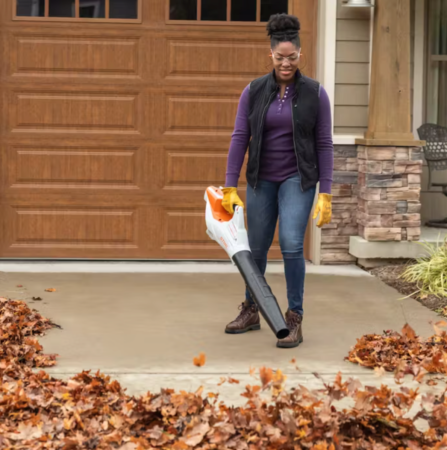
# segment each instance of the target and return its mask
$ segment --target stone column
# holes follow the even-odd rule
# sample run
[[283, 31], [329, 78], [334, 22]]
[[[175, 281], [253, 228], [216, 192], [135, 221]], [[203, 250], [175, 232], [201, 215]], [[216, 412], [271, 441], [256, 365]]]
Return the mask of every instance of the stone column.
[[421, 229], [421, 219], [420, 215], [421, 207], [420, 198], [422, 166], [422, 153], [420, 147], [388, 147], [358, 146], [359, 173], [358, 184], [359, 189], [358, 193], [359, 199], [357, 220], [359, 225], [359, 235], [368, 241], [419, 241]]
[[420, 202], [422, 163], [421, 142], [414, 138], [411, 125], [411, 103], [410, 50], [411, 35], [410, 16], [410, 0], [376, 0], [375, 4], [371, 75], [368, 128], [363, 139], [358, 139], [359, 185], [358, 223], [360, 236], [369, 241], [388, 241], [419, 240], [421, 231]]

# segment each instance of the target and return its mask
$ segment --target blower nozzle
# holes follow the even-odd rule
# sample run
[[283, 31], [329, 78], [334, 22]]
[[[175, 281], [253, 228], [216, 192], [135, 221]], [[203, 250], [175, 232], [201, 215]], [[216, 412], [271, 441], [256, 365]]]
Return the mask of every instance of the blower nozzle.
[[289, 331], [276, 299], [271, 290], [265, 278], [261, 273], [254, 260], [249, 245], [247, 232], [245, 226], [244, 211], [242, 207], [237, 206], [234, 215], [229, 214], [222, 206], [223, 193], [219, 188], [209, 187], [205, 193], [207, 234], [224, 249], [241, 274], [252, 297], [259, 310], [273, 332], [278, 339], [283, 339], [289, 335]]

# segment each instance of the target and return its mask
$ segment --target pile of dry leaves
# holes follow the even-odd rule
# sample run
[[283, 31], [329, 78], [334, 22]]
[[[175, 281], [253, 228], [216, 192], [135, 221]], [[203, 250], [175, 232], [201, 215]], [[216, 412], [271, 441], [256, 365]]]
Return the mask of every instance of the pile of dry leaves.
[[440, 328], [447, 326], [446, 322], [441, 321], [433, 325], [436, 334], [425, 340], [416, 335], [415, 331], [408, 325], [403, 328], [401, 333], [387, 331], [380, 335], [366, 335], [360, 338], [350, 352], [346, 359], [352, 362], [366, 367], [389, 372], [395, 372], [398, 379], [410, 373], [419, 381], [428, 373], [435, 374], [447, 374], [447, 332]]
[[[191, 449], [241, 450], [270, 449], [302, 449], [325, 450], [360, 449], [382, 450], [389, 449], [447, 449], [447, 396], [424, 396], [423, 409], [414, 417], [408, 417], [408, 412], [418, 395], [416, 391], [405, 388], [395, 393], [385, 386], [379, 388], [364, 388], [355, 380], [344, 381], [338, 375], [333, 383], [317, 391], [310, 391], [303, 386], [289, 391], [283, 390], [285, 378], [282, 372], [264, 368], [260, 370], [259, 383], [253, 386], [247, 386], [243, 395], [248, 399], [244, 408], [227, 407], [215, 394], [202, 395], [202, 391], [191, 393], [164, 390], [157, 394], [149, 393], [138, 398], [127, 395], [117, 382], [103, 375], [84, 372], [66, 382], [52, 378], [42, 370], [36, 374], [31, 368], [55, 364], [55, 355], [45, 356], [33, 337], [51, 328], [52, 323], [26, 307], [23, 303], [0, 299], [0, 449], [119, 449], [123, 450], [146, 449], [186, 450]], [[352, 407], [344, 409], [337, 408], [334, 403], [345, 398], [352, 399]], [[419, 419], [424, 420], [430, 429], [426, 432], [418, 431], [414, 422]]]

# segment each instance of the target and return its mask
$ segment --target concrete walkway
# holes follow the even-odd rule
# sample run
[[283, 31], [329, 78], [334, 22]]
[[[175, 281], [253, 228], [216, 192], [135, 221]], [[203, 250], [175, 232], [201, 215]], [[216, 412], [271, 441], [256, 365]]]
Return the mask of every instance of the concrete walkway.
[[[46, 352], [60, 354], [58, 365], [49, 371], [56, 376], [66, 377], [83, 370], [99, 370], [112, 375], [134, 394], [168, 388], [195, 390], [202, 384], [207, 391], [220, 392], [223, 398], [235, 404], [245, 403], [240, 395], [246, 384], [255, 382], [248, 374], [250, 367], [258, 368], [264, 365], [287, 372], [290, 386], [299, 382], [314, 387], [322, 385], [311, 373], [317, 372], [330, 382], [338, 371], [360, 378], [365, 384], [376, 385], [385, 382], [393, 384], [392, 375], [380, 380], [370, 371], [344, 361], [350, 348], [361, 335], [391, 329], [400, 330], [407, 321], [420, 334], [427, 337], [433, 333], [429, 322], [440, 320], [436, 315], [412, 299], [401, 301], [397, 292], [365, 273], [348, 276], [309, 273], [306, 283], [304, 342], [298, 349], [284, 350], [275, 348], [275, 338], [264, 322], [261, 331], [238, 336], [230, 336], [223, 333], [225, 324], [234, 318], [243, 297], [243, 281], [239, 274], [230, 273], [37, 273], [0, 272], [0, 296], [26, 300], [43, 314], [62, 326], [64, 330], [52, 330], [41, 341]], [[285, 280], [282, 274], [269, 273], [268, 280], [282, 307], [286, 308]], [[225, 385], [217, 387], [220, 377], [230, 375], [242, 381], [240, 385]], [[201, 351], [207, 355], [207, 364], [200, 368], [194, 366], [192, 361]], [[41, 302], [30, 302], [32, 296], [43, 297]], [[296, 359], [300, 372], [289, 361]], [[44, 292], [49, 287], [57, 289], [55, 293]]]

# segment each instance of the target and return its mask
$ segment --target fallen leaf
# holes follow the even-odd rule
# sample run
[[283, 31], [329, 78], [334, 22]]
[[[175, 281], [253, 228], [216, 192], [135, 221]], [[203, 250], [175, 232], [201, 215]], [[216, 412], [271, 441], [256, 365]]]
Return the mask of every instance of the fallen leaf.
[[[343, 379], [341, 372], [330, 382], [320, 376], [319, 390], [311, 390], [309, 386], [296, 385], [289, 390], [282, 389], [286, 378], [282, 371], [263, 367], [259, 372], [262, 385], [246, 386], [242, 395], [248, 401], [240, 407], [217, 400], [218, 394], [205, 394], [202, 386], [193, 392], [177, 391], [167, 386], [154, 393], [149, 392], [140, 396], [129, 396], [116, 380], [99, 372], [84, 371], [67, 380], [58, 379], [43, 370], [34, 369], [55, 365], [52, 355], [45, 355], [37, 338], [56, 326], [25, 303], [1, 298], [0, 303], [0, 411], [7, 412], [7, 420], [0, 421], [0, 448], [56, 450], [99, 449], [143, 450], [148, 449], [192, 450], [219, 449], [240, 450], [301, 448], [316, 450], [357, 449], [380, 450], [396, 449], [421, 450], [447, 450], [447, 397], [444, 388], [420, 395], [417, 388], [403, 386], [398, 391], [387, 385], [363, 387], [357, 378]], [[425, 340], [419, 337], [389, 331], [381, 335], [362, 336], [352, 350], [351, 359], [378, 372], [397, 370], [402, 378], [408, 374], [418, 379], [425, 371], [447, 373], [447, 334], [442, 333]], [[415, 416], [410, 411], [420, 398], [423, 411]], [[238, 384], [234, 378], [229, 377], [228, 382]], [[340, 405], [339, 400], [350, 400]], [[421, 433], [420, 426], [428, 430]]]
[[43, 434], [42, 430], [37, 427], [33, 426], [30, 424], [24, 424], [23, 422], [19, 424], [17, 429], [18, 433], [10, 433], [9, 438], [16, 441], [20, 440], [24, 440], [26, 441], [32, 439], [36, 439], [40, 438]]
[[137, 450], [138, 446], [138, 445], [132, 442], [128, 442], [120, 447], [119, 446], [119, 450]]
[[49, 288], [44, 290], [47, 292], [56, 292], [56, 289], [54, 288]]
[[182, 441], [176, 441], [171, 448], [171, 450], [185, 450], [189, 449], [189, 445]]
[[443, 352], [447, 345], [447, 333], [437, 326], [443, 323], [432, 324], [436, 334], [425, 340], [418, 336], [407, 323], [400, 333], [387, 330], [381, 335], [370, 334], [360, 337], [345, 359], [353, 363], [375, 370], [377, 375], [383, 375], [384, 371], [389, 372], [394, 372], [396, 383], [402, 383], [406, 375], [412, 375], [416, 381], [421, 382], [426, 374], [442, 373], [447, 375], [447, 353], [445, 357]]
[[239, 380], [229, 377], [228, 380], [229, 383], [232, 384], [239, 384], [240, 382]]
[[42, 298], [40, 297], [32, 297], [32, 300], [35, 301], [42, 301]]
[[260, 376], [262, 384], [263, 388], [264, 387], [272, 381], [273, 377], [273, 370], [270, 368], [268, 368], [262, 367], [259, 372], [260, 372]]
[[197, 446], [200, 442], [201, 443], [205, 435], [210, 429], [209, 423], [200, 423], [194, 427], [191, 431], [186, 432], [186, 436], [180, 440], [191, 447]]
[[206, 362], [206, 356], [204, 353], [200, 353], [199, 356], [194, 358], [193, 361], [193, 362], [195, 366], [200, 367], [204, 366]]

